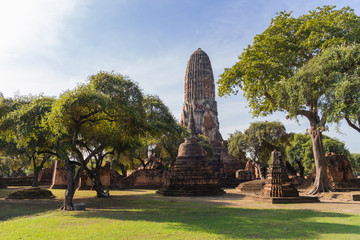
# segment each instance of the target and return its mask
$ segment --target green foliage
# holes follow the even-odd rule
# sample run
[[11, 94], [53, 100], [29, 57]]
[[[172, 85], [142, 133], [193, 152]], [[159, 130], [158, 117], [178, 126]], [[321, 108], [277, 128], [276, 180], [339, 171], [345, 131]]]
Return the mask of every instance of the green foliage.
[[[290, 145], [286, 149], [287, 161], [300, 173], [303, 166], [304, 176], [312, 173], [315, 166], [314, 163], [314, 158], [312, 142], [310, 136], [307, 134], [303, 134], [299, 133], [295, 134], [290, 142]], [[353, 161], [352, 155], [346, 148], [344, 143], [335, 138], [333, 138], [323, 135], [323, 141], [325, 153], [329, 153], [344, 154], [349, 161]]]
[[157, 96], [152, 96], [150, 95], [145, 97], [144, 104], [145, 109], [146, 113], [147, 131], [147, 135], [145, 136], [147, 144], [147, 148], [152, 150], [153, 157], [157, 158], [165, 163], [170, 163], [174, 162], [177, 155], [177, 148], [181, 141], [186, 130], [181, 126], [177, 122], [173, 115], [170, 112], [168, 108]]
[[299, 172], [301, 176], [306, 175], [312, 173], [312, 172], [314, 168], [314, 162], [312, 148], [312, 144], [310, 136], [308, 134], [304, 134], [298, 133], [299, 134], [294, 134], [290, 142], [290, 144], [286, 149], [287, 160], [297, 172]]
[[8, 133], [9, 140], [14, 140], [19, 148], [27, 149], [30, 148], [36, 149], [36, 151], [42, 151], [38, 149], [47, 147], [47, 137], [49, 136], [49, 132], [47, 130], [42, 124], [45, 115], [51, 111], [52, 105], [55, 101], [53, 98], [40, 96], [38, 97], [34, 97], [30, 102], [26, 104], [22, 104], [19, 108], [10, 112], [2, 118], [1, 123], [1, 128]]
[[[34, 186], [37, 186], [37, 175], [44, 166], [45, 162], [49, 160], [48, 152], [52, 150], [51, 134], [48, 129], [44, 127], [42, 123], [45, 117], [51, 110], [55, 99], [50, 97], [46, 97], [39, 95], [41, 96], [17, 96], [8, 99], [2, 98], [0, 102], [1, 115], [0, 122], [0, 130], [2, 134], [2, 143], [0, 144], [3, 152], [7, 155], [13, 157], [15, 166], [23, 167], [31, 163], [34, 175]], [[29, 163], [16, 164], [15, 160], [26, 159]], [[19, 158], [20, 154], [24, 158]]]
[[245, 160], [247, 159], [246, 155], [247, 145], [247, 136], [243, 133], [240, 131], [236, 130], [234, 133], [229, 135], [228, 142], [228, 150], [230, 154], [231, 155], [236, 159], [241, 160]]
[[9, 177], [14, 176], [12, 175], [20, 170], [22, 170], [26, 169], [27, 165], [27, 161], [23, 161], [23, 160], [14, 156], [8, 155], [2, 155], [4, 156], [0, 156], [0, 176]]
[[143, 102], [143, 106], [145, 113], [143, 117], [145, 122], [144, 133], [136, 138], [132, 138], [122, 144], [116, 156], [112, 160], [112, 165], [123, 172], [125, 174], [127, 170], [134, 170], [140, 163], [145, 167], [149, 162], [143, 161], [148, 158], [149, 149], [151, 152], [151, 160], [157, 159], [166, 164], [174, 161], [177, 153], [177, 148], [176, 144], [180, 144], [184, 130], [177, 122], [167, 107], [158, 96], [149, 95], [144, 97]]
[[251, 123], [248, 129], [246, 129], [244, 133], [237, 131], [233, 134], [231, 134], [228, 141], [229, 153], [236, 158], [246, 159], [246, 155], [249, 155], [254, 162], [262, 163], [266, 164], [270, 160], [271, 152], [275, 149], [284, 153], [286, 144], [287, 144], [289, 135], [287, 134], [284, 126], [281, 122], [275, 121], [271, 122], [266, 121], [262, 122], [255, 122]]
[[144, 98], [144, 106], [146, 115], [147, 131], [149, 136], [155, 138], [163, 135], [164, 134], [172, 134], [181, 133], [181, 132], [174, 117], [170, 112], [168, 108], [162, 101], [158, 96], [149, 95]]
[[306, 106], [313, 106], [322, 112], [323, 117], [326, 117], [327, 121], [339, 121], [345, 116], [357, 116], [359, 109], [359, 101], [360, 79], [359, 75], [360, 71], [360, 44], [351, 44], [332, 47], [327, 48], [300, 68], [295, 75], [286, 81], [279, 84], [279, 88], [283, 88], [287, 92], [289, 100], [288, 107], [290, 115], [295, 116], [300, 110], [290, 106], [304, 106], [299, 109], [306, 109]]
[[353, 169], [356, 176], [359, 176], [360, 174], [360, 154], [358, 153], [351, 153], [351, 159], [350, 157], [351, 163], [351, 165]]
[[326, 111], [328, 107], [328, 119], [338, 123], [341, 119], [345, 118], [349, 125], [360, 133], [360, 121], [359, 123], [360, 112], [360, 44], [353, 43], [348, 45], [343, 45], [336, 47], [329, 48], [320, 55], [303, 67], [302, 75], [306, 74], [306, 77], [315, 77], [320, 80], [325, 79], [329, 86], [329, 93], [327, 95], [332, 100], [331, 104], [322, 108]]
[[[241, 55], [238, 62], [231, 69], [226, 69], [218, 82], [220, 96], [239, 93], [239, 89], [242, 89], [255, 116], [268, 114], [278, 110], [290, 112], [292, 117], [296, 115], [294, 111], [303, 107], [305, 103], [297, 100], [290, 99], [280, 85], [288, 79], [296, 74], [298, 69], [323, 50], [331, 46], [335, 46], [344, 43], [360, 42], [360, 24], [359, 17], [354, 14], [353, 10], [347, 7], [337, 10], [333, 7], [325, 6], [296, 18], [292, 17], [291, 13], [281, 12], [272, 20], [269, 27], [262, 33], [255, 36], [253, 44], [248, 46]], [[298, 86], [302, 89], [303, 95], [311, 98], [306, 101], [312, 101], [318, 94], [313, 95], [321, 86], [311, 81], [309, 85]]]
[[118, 74], [101, 72], [98, 74], [90, 77], [89, 84], [79, 85], [76, 89], [67, 91], [62, 94], [54, 105], [54, 109], [48, 117], [48, 123], [61, 139], [70, 143], [78, 150], [77, 155], [82, 148], [92, 149], [100, 152], [108, 147], [115, 147], [120, 143], [132, 137], [142, 133], [144, 128], [144, 121], [142, 117], [144, 113], [142, 106], [143, 97], [138, 85]]
[[29, 166], [29, 162], [23, 160], [26, 159], [26, 158], [23, 153], [19, 152], [19, 149], [16, 147], [16, 143], [12, 140], [7, 140], [5, 136], [2, 136], [2, 138], [0, 138], [0, 177], [1, 175], [9, 177], [13, 175], [16, 172], [20, 170], [24, 171]]

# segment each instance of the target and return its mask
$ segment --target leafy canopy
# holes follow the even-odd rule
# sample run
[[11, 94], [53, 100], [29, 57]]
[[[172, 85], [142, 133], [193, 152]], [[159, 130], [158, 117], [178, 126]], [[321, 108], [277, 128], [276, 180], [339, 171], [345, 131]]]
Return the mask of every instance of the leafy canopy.
[[230, 135], [228, 142], [229, 153], [236, 158], [246, 159], [246, 156], [250, 156], [251, 159], [255, 162], [262, 163], [266, 163], [270, 158], [271, 152], [275, 149], [285, 153], [285, 147], [289, 136], [286, 132], [286, 130], [283, 124], [279, 122], [275, 121], [271, 122], [265, 121], [263, 122], [254, 122], [250, 124], [249, 128], [244, 131], [244, 133], [237, 131], [233, 134]]
[[[296, 133], [292, 138], [289, 145], [286, 148], [287, 161], [299, 172], [301, 167], [305, 168], [304, 169], [304, 174], [311, 174], [315, 166], [314, 163], [314, 156], [312, 146], [312, 142], [310, 137], [308, 134]], [[325, 153], [329, 153], [344, 154], [349, 161], [353, 162], [353, 158], [343, 142], [335, 138], [333, 138], [323, 135], [323, 141], [324, 149]]]
[[[284, 89], [283, 83], [295, 75], [302, 66], [325, 49], [332, 46], [336, 46], [343, 43], [360, 42], [360, 20], [348, 6], [337, 11], [334, 6], [324, 6], [308, 13], [297, 18], [293, 17], [291, 13], [281, 12], [272, 20], [269, 27], [262, 33], [255, 36], [253, 44], [248, 46], [241, 55], [238, 62], [231, 68], [225, 70], [218, 82], [220, 96], [233, 94], [237, 94], [241, 88], [248, 101], [254, 116], [266, 115], [278, 110], [283, 111], [288, 111], [291, 117], [296, 117], [301, 109], [311, 102], [311, 107], [316, 106], [319, 96], [325, 94], [326, 87], [309, 78], [311, 82], [305, 83], [299, 86], [301, 90], [300, 95], [306, 98], [300, 101], [301, 97], [292, 100]], [[286, 90], [288, 90], [293, 86], [288, 85]]]

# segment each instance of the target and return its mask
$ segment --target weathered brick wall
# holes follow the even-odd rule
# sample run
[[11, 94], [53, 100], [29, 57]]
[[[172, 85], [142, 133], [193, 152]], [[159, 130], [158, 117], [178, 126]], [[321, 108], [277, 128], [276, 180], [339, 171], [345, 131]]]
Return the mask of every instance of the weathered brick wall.
[[7, 186], [31, 186], [33, 181], [33, 177], [31, 176], [27, 176], [23, 177], [17, 177], [11, 178], [13, 177], [7, 178], [8, 177], [2, 178], [2, 182]]
[[161, 187], [164, 184], [167, 177], [169, 173], [167, 170], [157, 169], [142, 169], [134, 172], [130, 175], [126, 177], [122, 178], [119, 178], [112, 183], [111, 188], [127, 189], [134, 188], [157, 189]]
[[[3, 184], [4, 184], [7, 186], [31, 186], [33, 182], [33, 175], [28, 175], [30, 176], [10, 177], [3, 177], [2, 180]], [[49, 168], [46, 168], [44, 169], [40, 172], [38, 177], [39, 185], [50, 185], [52, 181], [52, 177], [53, 167]]]

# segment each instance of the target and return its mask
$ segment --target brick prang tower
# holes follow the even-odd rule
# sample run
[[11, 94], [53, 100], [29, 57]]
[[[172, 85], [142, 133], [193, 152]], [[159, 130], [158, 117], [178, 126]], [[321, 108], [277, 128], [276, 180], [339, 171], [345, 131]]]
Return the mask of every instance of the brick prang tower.
[[195, 123], [195, 128], [196, 134], [201, 134], [207, 136], [211, 142], [218, 141], [222, 141], [222, 137], [219, 131], [219, 127], [217, 107], [217, 103], [215, 100], [215, 84], [210, 60], [207, 54], [199, 47], [190, 57], [187, 66], [185, 77], [184, 94], [184, 102], [181, 120], [181, 124], [184, 126], [189, 126], [189, 120], [190, 112], [192, 112]]

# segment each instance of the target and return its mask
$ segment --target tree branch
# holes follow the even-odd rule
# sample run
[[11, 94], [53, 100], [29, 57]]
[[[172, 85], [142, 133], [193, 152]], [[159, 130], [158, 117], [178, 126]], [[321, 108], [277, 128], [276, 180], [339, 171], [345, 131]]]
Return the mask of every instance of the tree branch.
[[[266, 98], [268, 98], [272, 104], [276, 106], [277, 104], [277, 103], [273, 97], [267, 92], [264, 93], [264, 94]], [[282, 105], [281, 107], [285, 109]]]
[[348, 117], [345, 117], [345, 119], [350, 127], [351, 127], [357, 131], [360, 132], [360, 128], [358, 127], [353, 123], [352, 123]]

